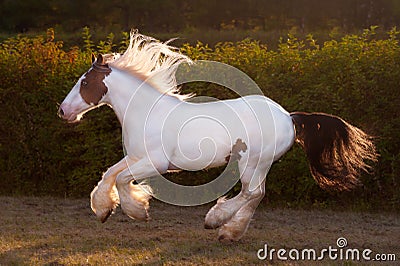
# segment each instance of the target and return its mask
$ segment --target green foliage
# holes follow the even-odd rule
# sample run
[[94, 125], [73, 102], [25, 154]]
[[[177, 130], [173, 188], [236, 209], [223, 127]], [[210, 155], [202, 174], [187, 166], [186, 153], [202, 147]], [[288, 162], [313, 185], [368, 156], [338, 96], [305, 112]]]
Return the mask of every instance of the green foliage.
[[[195, 45], [184, 44], [181, 51], [195, 60], [205, 59], [226, 63], [238, 68], [253, 78], [266, 95], [290, 111], [326, 112], [337, 115], [377, 137], [376, 142], [381, 155], [373, 173], [362, 177], [365, 186], [353, 193], [330, 194], [320, 190], [310, 176], [305, 156], [300, 148], [296, 146], [273, 166], [267, 178], [267, 198], [272, 202], [284, 202], [288, 205], [308, 206], [314, 204], [320, 206], [349, 203], [359, 206], [398, 209], [400, 201], [400, 141], [399, 118], [400, 50], [398, 38], [399, 31], [394, 27], [385, 38], [377, 38], [375, 26], [358, 35], [348, 35], [339, 40], [332, 40], [319, 44], [310, 34], [304, 40], [290, 34], [286, 40], [281, 39], [278, 49], [270, 51], [265, 44], [249, 39], [237, 42], [222, 42], [212, 48], [200, 42]], [[0, 174], [0, 194], [45, 194], [73, 196], [84, 196], [88, 194], [106, 169], [122, 157], [120, 126], [111, 109], [105, 108], [90, 112], [78, 125], [67, 125], [56, 116], [57, 104], [65, 97], [76, 81], [90, 67], [90, 56], [92, 52], [111, 52], [124, 50], [130, 40], [125, 32], [123, 41], [118, 44], [114, 43], [114, 35], [110, 34], [105, 40], [96, 44], [92, 41], [89, 29], [85, 28], [83, 32], [84, 45], [82, 50], [76, 47], [66, 50], [61, 42], [54, 41], [54, 32], [50, 29], [47, 35], [29, 38], [20, 36], [5, 40], [0, 47], [0, 102], [2, 109], [0, 120]], [[237, 97], [234, 93], [213, 84], [196, 83], [184, 85], [183, 91], [222, 99]], [[196, 185], [206, 182], [216, 176], [221, 169], [196, 173], [183, 173], [167, 177], [188, 185], [191, 178]]]
[[111, 51], [113, 51], [113, 49], [116, 45], [113, 42], [115, 37], [113, 33], [111, 33], [106, 37], [106, 41], [100, 41], [97, 47], [98, 52], [103, 54], [107, 53]]
[[94, 44], [92, 40], [92, 37], [90, 33], [90, 29], [88, 27], [84, 27], [82, 31], [82, 38], [84, 42], [84, 50], [91, 53], [92, 52], [95, 45]]

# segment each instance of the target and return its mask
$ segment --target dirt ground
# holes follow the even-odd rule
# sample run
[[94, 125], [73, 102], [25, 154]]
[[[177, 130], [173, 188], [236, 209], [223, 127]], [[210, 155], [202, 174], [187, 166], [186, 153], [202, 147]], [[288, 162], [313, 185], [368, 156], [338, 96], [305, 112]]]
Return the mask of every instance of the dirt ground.
[[[348, 211], [275, 209], [262, 206], [258, 209], [247, 233], [238, 243], [224, 244], [218, 242], [216, 230], [204, 230], [203, 219], [212, 204], [196, 207], [179, 207], [169, 205], [153, 200], [150, 212], [153, 220], [146, 222], [137, 222], [122, 214], [120, 208], [104, 225], [97, 221], [90, 208], [89, 199], [23, 198], [0, 197], [0, 265], [172, 265], [262, 265], [266, 264], [283, 265], [330, 265], [375, 264], [362, 259], [358, 261], [339, 259], [339, 251], [345, 254], [347, 249], [372, 250], [368, 257], [373, 258], [377, 254], [393, 260], [393, 253], [398, 264], [400, 260], [400, 214], [382, 213], [357, 213]], [[296, 254], [293, 250], [315, 249], [318, 256], [324, 254], [324, 261], [296, 260]], [[276, 252], [263, 260], [258, 259], [257, 252], [262, 257], [265, 253], [265, 244], [268, 251], [282, 249], [287, 251], [280, 257], [285, 257], [289, 260], [278, 259]], [[338, 258], [332, 261], [326, 253], [321, 253], [323, 249], [331, 247], [337, 249]], [[347, 241], [347, 245], [339, 249], [336, 240], [343, 236]], [[378, 265], [397, 265], [392, 260]]]

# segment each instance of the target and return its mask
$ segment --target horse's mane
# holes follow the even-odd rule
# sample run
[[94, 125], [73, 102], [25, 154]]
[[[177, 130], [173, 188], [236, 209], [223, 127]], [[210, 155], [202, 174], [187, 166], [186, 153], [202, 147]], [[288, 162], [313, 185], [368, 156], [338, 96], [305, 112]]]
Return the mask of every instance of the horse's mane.
[[175, 74], [179, 65], [182, 63], [186, 63], [191, 64], [192, 62], [188, 57], [178, 52], [178, 48], [168, 45], [173, 39], [163, 43], [151, 37], [140, 34], [135, 30], [132, 30], [130, 36], [130, 42], [128, 47], [124, 53], [120, 56], [110, 56], [108, 62], [110, 66], [125, 71], [130, 74], [140, 78], [151, 85], [161, 93], [171, 95], [183, 100], [191, 97], [191, 95], [182, 95], [176, 81]]

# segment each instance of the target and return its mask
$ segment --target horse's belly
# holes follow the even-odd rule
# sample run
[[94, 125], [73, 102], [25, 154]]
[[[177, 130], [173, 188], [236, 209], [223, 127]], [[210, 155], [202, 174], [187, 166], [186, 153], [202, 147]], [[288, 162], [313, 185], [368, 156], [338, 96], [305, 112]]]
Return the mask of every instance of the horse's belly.
[[220, 166], [226, 163], [226, 159], [230, 152], [230, 142], [229, 138], [219, 135], [219, 136], [208, 134], [208, 136], [197, 135], [190, 138], [182, 138], [177, 141], [179, 141], [178, 145], [172, 154], [170, 160], [171, 168], [194, 171]]

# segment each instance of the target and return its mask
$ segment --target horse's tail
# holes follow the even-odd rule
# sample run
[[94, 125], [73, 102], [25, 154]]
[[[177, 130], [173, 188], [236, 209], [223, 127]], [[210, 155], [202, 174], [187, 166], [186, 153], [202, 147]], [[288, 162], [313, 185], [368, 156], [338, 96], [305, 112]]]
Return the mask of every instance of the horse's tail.
[[291, 114], [292, 119], [296, 130], [296, 141], [303, 147], [308, 159], [311, 173], [319, 186], [325, 189], [342, 190], [349, 190], [361, 184], [358, 178], [361, 171], [367, 171], [371, 168], [366, 161], [377, 161], [378, 155], [371, 136], [370, 136], [358, 128], [349, 124], [339, 117], [321, 113], [308, 113], [296, 112]]

